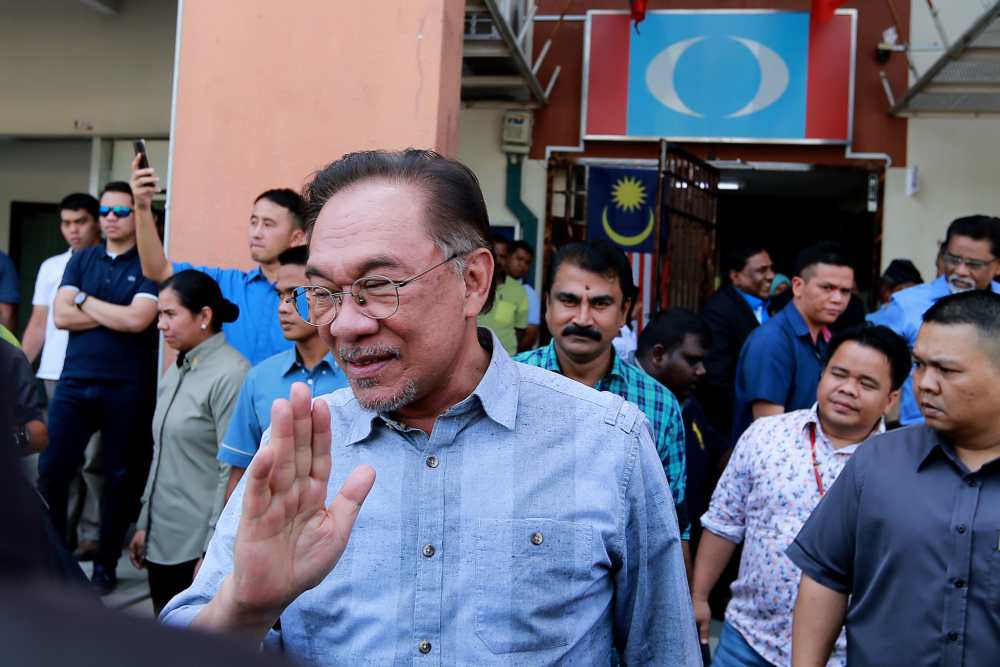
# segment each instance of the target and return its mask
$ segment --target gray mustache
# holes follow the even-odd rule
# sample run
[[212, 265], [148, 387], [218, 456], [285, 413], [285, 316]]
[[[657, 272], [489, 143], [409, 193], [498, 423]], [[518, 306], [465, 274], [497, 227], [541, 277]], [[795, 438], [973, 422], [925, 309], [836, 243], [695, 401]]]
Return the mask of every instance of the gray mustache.
[[400, 354], [399, 348], [386, 345], [373, 345], [369, 346], [340, 347], [337, 351], [338, 358], [345, 363], [356, 363], [366, 361], [370, 359], [376, 359], [388, 357], [399, 358]]

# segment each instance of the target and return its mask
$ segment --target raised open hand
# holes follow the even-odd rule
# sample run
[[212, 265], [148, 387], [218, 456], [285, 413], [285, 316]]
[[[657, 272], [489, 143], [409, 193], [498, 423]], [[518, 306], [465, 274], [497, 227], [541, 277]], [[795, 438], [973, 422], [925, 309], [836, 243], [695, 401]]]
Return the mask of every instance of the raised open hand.
[[264, 623], [277, 618], [285, 607], [303, 592], [314, 587], [333, 569], [346, 547], [356, 517], [375, 480], [375, 471], [369, 466], [360, 466], [351, 473], [330, 505], [326, 506], [327, 486], [332, 466], [329, 407], [324, 401], [311, 402], [311, 394], [306, 384], [296, 383], [292, 388], [290, 401], [278, 400], [272, 405], [271, 442], [257, 453], [248, 471], [240, 521], [234, 548], [234, 567], [227, 593], [241, 614]]

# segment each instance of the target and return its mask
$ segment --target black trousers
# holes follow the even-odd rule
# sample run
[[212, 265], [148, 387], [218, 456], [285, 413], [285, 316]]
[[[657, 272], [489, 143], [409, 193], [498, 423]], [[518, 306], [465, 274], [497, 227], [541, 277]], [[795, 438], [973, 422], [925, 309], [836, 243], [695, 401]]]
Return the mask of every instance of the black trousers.
[[61, 379], [49, 407], [49, 447], [40, 455], [38, 488], [47, 502], [54, 527], [64, 540], [67, 533], [67, 499], [70, 485], [83, 465], [84, 451], [93, 433], [101, 432], [105, 482], [100, 501], [99, 549], [95, 562], [113, 571], [121, 554], [129, 524], [136, 520], [152, 454], [152, 416], [155, 405], [155, 386], [151, 383], [132, 383], [124, 381]]
[[173, 597], [190, 586], [193, 580], [197, 559], [174, 565], [162, 565], [146, 561], [150, 591], [155, 614], [158, 617], [162, 610]]

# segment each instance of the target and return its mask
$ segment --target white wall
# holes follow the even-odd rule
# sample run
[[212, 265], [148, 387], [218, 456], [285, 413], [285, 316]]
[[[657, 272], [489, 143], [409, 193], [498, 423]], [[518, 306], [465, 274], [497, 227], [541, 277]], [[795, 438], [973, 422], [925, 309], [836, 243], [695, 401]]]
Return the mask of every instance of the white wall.
[[[69, 136], [166, 136], [169, 131], [177, 0], [121, 0], [118, 15], [103, 15], [78, 0], [0, 0], [0, 82], [3, 82], [0, 107], [0, 135]], [[93, 131], [74, 128], [76, 119], [93, 122]]]
[[74, 141], [0, 140], [0, 249], [6, 252], [9, 248], [10, 208], [12, 201], [47, 203], [57, 203], [66, 195], [75, 191], [86, 192], [88, 187], [91, 147], [91, 140]]
[[[905, 168], [891, 168], [886, 180], [882, 258], [883, 269], [893, 258], [911, 258], [927, 280], [935, 276], [934, 262], [938, 243], [943, 240], [947, 226], [956, 217], [978, 213], [1000, 215], [1000, 189], [997, 185], [997, 173], [1000, 168], [1000, 117], [924, 117], [911, 117], [908, 123], [907, 164], [919, 169], [919, 192], [912, 197], [905, 194]], [[955, 41], [982, 11], [982, 3], [970, 1], [938, 3], [948, 40]], [[911, 27], [912, 43], [917, 46], [925, 46], [940, 42], [925, 3], [913, 2]], [[920, 73], [925, 72], [939, 53], [915, 54], [914, 60]]]
[[[504, 110], [488, 108], [463, 108], [460, 115], [460, 133], [458, 158], [472, 169], [480, 180], [484, 193], [492, 225], [514, 225], [517, 221], [506, 205], [506, 157], [501, 148], [501, 138]], [[545, 162], [541, 160], [524, 160], [521, 198], [538, 218], [538, 230], [541, 235], [544, 225], [546, 178]], [[536, 248], [536, 254], [540, 252], [541, 238], [525, 239]]]

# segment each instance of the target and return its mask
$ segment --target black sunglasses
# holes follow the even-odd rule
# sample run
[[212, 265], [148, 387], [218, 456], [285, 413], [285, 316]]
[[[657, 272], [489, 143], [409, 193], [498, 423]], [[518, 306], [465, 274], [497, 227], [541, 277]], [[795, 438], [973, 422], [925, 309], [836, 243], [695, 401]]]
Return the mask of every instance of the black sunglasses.
[[133, 209], [131, 207], [123, 206], [107, 207], [109, 206], [99, 206], [99, 215], [105, 217], [112, 213], [118, 218], [125, 218], [132, 214]]

